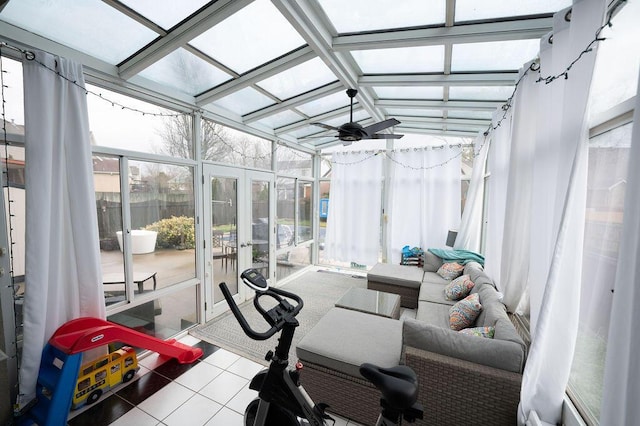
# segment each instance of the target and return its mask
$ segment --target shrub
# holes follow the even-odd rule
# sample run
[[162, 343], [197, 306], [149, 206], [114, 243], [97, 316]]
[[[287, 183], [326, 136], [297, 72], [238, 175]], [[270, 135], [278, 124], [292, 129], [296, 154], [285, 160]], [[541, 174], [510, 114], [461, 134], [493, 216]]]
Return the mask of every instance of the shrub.
[[195, 223], [193, 217], [179, 216], [180, 217], [173, 216], [170, 218], [163, 219], [146, 226], [144, 229], [158, 232], [156, 245], [160, 248], [195, 249]]

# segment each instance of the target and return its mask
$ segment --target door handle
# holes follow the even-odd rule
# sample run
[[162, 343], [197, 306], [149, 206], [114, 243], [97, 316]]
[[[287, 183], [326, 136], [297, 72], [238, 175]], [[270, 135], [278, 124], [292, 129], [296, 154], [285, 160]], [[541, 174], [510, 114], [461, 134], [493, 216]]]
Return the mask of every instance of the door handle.
[[252, 246], [252, 243], [250, 242], [246, 242], [248, 243], [242, 243], [241, 242], [240, 247], [247, 247]]

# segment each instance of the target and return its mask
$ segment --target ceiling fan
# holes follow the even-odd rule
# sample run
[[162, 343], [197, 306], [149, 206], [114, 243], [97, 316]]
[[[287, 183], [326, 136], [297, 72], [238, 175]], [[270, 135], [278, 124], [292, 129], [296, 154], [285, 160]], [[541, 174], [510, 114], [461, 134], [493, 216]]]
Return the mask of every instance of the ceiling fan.
[[350, 100], [350, 121], [338, 127], [322, 123], [316, 122], [309, 123], [330, 130], [337, 131], [337, 138], [342, 141], [344, 145], [348, 145], [355, 141], [359, 141], [363, 139], [398, 139], [404, 136], [400, 134], [382, 134], [378, 132], [401, 123], [397, 119], [392, 118], [364, 127], [358, 123], [353, 122], [353, 100], [358, 92], [356, 89], [347, 89], [346, 93]]

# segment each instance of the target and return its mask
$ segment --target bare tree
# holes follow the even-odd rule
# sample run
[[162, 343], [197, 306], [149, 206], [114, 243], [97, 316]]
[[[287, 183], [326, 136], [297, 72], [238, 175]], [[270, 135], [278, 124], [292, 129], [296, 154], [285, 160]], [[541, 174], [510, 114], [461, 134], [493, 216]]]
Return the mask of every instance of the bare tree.
[[[193, 158], [195, 154], [193, 144], [192, 119], [189, 115], [178, 115], [180, 116], [167, 117], [164, 122], [164, 127], [160, 130], [159, 134], [162, 140], [162, 145], [160, 149], [160, 153], [173, 157], [186, 158]], [[202, 160], [220, 160], [227, 157], [231, 151], [229, 143], [225, 140], [228, 139], [226, 132], [223, 126], [208, 120], [202, 120]]]

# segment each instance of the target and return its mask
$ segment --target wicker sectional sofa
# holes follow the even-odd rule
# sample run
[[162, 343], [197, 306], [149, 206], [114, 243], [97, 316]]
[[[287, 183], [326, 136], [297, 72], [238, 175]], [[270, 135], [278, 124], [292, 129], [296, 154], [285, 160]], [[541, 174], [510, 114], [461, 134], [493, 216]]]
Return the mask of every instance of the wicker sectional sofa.
[[[358, 374], [359, 365], [367, 361], [387, 368], [404, 362], [418, 373], [420, 383], [419, 398], [424, 407], [424, 419], [416, 424], [435, 425], [485, 424], [498, 425], [515, 425], [527, 347], [510, 319], [492, 282], [477, 263], [471, 262], [465, 266], [464, 274], [469, 274], [475, 285], [472, 291], [478, 293], [483, 309], [474, 326], [495, 326], [495, 334], [493, 339], [464, 335], [448, 328], [449, 309], [454, 302], [445, 299], [443, 289], [447, 282], [430, 270], [424, 270], [418, 289], [404, 285], [394, 288], [392, 283], [384, 283], [386, 292], [395, 289], [404, 299], [410, 291], [414, 294], [411, 304], [417, 306], [416, 319], [396, 320], [339, 308], [332, 308], [298, 344], [296, 354], [305, 367], [302, 371], [302, 383], [314, 401], [328, 403], [332, 411], [366, 425], [375, 424], [379, 410], [379, 392]], [[415, 266], [393, 265], [399, 267], [421, 270]]]

